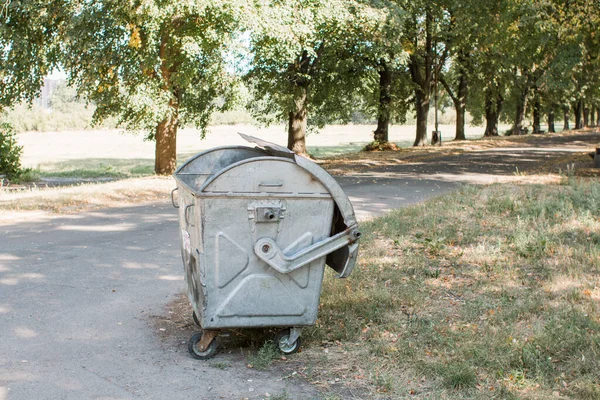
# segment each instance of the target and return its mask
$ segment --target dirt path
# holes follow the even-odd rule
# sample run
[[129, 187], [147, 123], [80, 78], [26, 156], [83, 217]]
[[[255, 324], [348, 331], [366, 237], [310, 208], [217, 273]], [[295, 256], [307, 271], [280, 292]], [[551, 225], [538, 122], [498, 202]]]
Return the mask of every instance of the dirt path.
[[[153, 315], [168, 321], [169, 310], [164, 307], [183, 290], [182, 268], [178, 244], [178, 225], [175, 210], [164, 200], [148, 205], [60, 215], [21, 214], [0, 225], [0, 399], [18, 400], [36, 398], [85, 399], [204, 399], [265, 398], [285, 395], [291, 399], [321, 398], [316, 389], [294, 376], [285, 376], [275, 371], [263, 372], [248, 368], [243, 348], [227, 352], [205, 363], [189, 358], [186, 348], [188, 325], [159, 325]], [[327, 163], [349, 195], [361, 219], [384, 213], [389, 209], [420, 201], [465, 183], [482, 183], [528, 179], [526, 173], [543, 168], [563, 168], [577, 156], [584, 163], [585, 152], [600, 139], [598, 134], [587, 133], [570, 140], [551, 137], [546, 141], [533, 144], [523, 139], [510, 141], [501, 148], [458, 149], [450, 146], [421, 153], [405, 151], [394, 154], [361, 154]]]

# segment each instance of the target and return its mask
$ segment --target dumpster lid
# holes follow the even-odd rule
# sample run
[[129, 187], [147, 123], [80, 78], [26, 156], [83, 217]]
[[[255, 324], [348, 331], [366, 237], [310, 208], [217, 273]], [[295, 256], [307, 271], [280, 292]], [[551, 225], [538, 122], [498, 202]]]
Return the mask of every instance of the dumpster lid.
[[295, 153], [285, 147], [266, 141], [256, 137], [238, 132], [241, 137], [250, 143], [254, 143], [254, 144], [270, 153], [274, 156], [290, 158], [293, 159]]

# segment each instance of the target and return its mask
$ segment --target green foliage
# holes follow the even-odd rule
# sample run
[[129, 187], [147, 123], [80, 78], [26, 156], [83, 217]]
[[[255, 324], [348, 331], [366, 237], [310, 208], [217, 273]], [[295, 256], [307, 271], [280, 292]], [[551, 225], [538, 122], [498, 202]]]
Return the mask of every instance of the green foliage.
[[[232, 102], [236, 79], [225, 69], [225, 57], [241, 8], [236, 2], [204, 1], [164, 4], [157, 2], [129, 3], [110, 1], [83, 5], [81, 10], [73, 16], [64, 49], [64, 64], [70, 75], [70, 83], [78, 88], [78, 94], [97, 105], [93, 118], [97, 121], [116, 115], [119, 123], [128, 129], [144, 131], [149, 138], [153, 138], [157, 124], [166, 119], [173, 119], [179, 125], [192, 123], [202, 130], [206, 128], [213, 110], [226, 110]], [[96, 32], [103, 32], [101, 39]]]
[[[4, 1], [0, 26], [0, 106], [4, 109], [34, 100], [45, 76], [61, 65], [79, 96], [94, 107], [84, 108], [65, 87], [58, 91], [52, 114], [28, 118], [27, 124], [14, 124], [16, 129], [65, 129], [89, 125], [90, 112], [96, 123], [111, 117], [128, 130], [143, 131], [150, 140], [167, 126], [196, 125], [203, 133], [214, 112], [239, 112], [240, 105], [248, 104], [255, 119], [264, 124], [288, 120], [295, 111], [303, 125], [316, 128], [328, 123], [355, 120], [358, 114], [372, 120], [385, 114], [392, 121], [404, 121], [409, 110], [429, 103], [435, 71], [446, 78], [451, 88], [463, 77], [468, 83], [467, 107], [475, 122], [482, 121], [490, 107], [504, 115], [504, 120], [515, 120], [515, 110], [526, 102], [540, 103], [544, 110], [558, 112], [576, 102], [589, 108], [600, 105], [600, 2], [588, 0], [574, 2], [510, 0], [492, 2], [447, 0], [426, 1], [358, 0], [229, 1], [197, 0], [165, 4], [157, 0], [124, 2], [119, 1], [81, 2], [66, 0]], [[392, 75], [389, 93], [381, 88], [380, 73], [386, 71]], [[418, 112], [421, 137], [425, 125], [424, 107]], [[75, 110], [76, 122], [67, 123], [62, 120]], [[248, 94], [239, 86], [242, 75], [248, 84]], [[228, 122], [227, 114], [217, 114], [214, 120]], [[18, 105], [16, 114], [26, 112]]]
[[38, 94], [44, 77], [51, 72], [59, 63], [61, 36], [68, 21], [73, 4], [68, 0], [29, 0], [27, 1], [2, 1], [0, 5], [0, 110], [19, 104], [23, 101], [31, 102]]
[[20, 159], [22, 152], [22, 146], [19, 146], [16, 139], [15, 132], [11, 125], [6, 123], [0, 123], [0, 174], [4, 175], [9, 180], [18, 179], [23, 172]]
[[252, 365], [255, 369], [264, 370], [268, 368], [274, 360], [278, 359], [281, 355], [276, 345], [273, 341], [266, 341], [262, 347], [248, 357], [248, 363]]
[[289, 113], [297, 110], [299, 96], [307, 95], [306, 103], [309, 111], [308, 123], [315, 127], [321, 127], [326, 123], [351, 120], [355, 106], [354, 92], [373, 79], [373, 73], [357, 67], [362, 58], [354, 51], [360, 45], [359, 38], [364, 32], [375, 28], [382, 19], [383, 14], [353, 0], [317, 1], [296, 0], [287, 2], [257, 5], [256, 12], [259, 17], [249, 22], [248, 27], [250, 34], [249, 50], [250, 54], [249, 68], [245, 76], [254, 100], [249, 104], [253, 114], [261, 123], [268, 124], [278, 121], [288, 121]]

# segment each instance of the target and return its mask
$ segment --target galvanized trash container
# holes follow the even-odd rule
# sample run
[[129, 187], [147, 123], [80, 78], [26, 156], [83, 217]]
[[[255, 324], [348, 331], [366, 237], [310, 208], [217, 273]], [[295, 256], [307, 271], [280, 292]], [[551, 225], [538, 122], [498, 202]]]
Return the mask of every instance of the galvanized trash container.
[[287, 327], [276, 336], [276, 342], [282, 352], [289, 354], [296, 352], [300, 345], [300, 327], [313, 325], [316, 321], [325, 263], [335, 270], [340, 278], [348, 277], [355, 265], [360, 234], [351, 203], [333, 177], [315, 163], [280, 146], [241, 134], [249, 142], [256, 144], [256, 148], [237, 146], [214, 148], [192, 157], [175, 172], [177, 201], [172, 197], [173, 205], [179, 209], [182, 254], [188, 296], [193, 308], [194, 321], [203, 329], [191, 337], [188, 348], [194, 358], [207, 359], [217, 354], [219, 330], [230, 328], [271, 327]]

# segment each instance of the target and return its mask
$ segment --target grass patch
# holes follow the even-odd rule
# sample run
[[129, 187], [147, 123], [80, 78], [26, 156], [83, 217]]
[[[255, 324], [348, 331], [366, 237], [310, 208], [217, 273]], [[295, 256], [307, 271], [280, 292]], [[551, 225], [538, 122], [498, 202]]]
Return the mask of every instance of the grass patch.
[[391, 393], [395, 398], [407, 395], [464, 398], [539, 398], [560, 396], [583, 399], [599, 398], [600, 388], [600, 227], [600, 183], [571, 180], [566, 185], [495, 185], [481, 188], [469, 187], [424, 204], [400, 210], [365, 224], [359, 266], [348, 280], [325, 279], [318, 322], [314, 329], [304, 330], [308, 344], [337, 343], [346, 354], [348, 375], [364, 376], [375, 392]]
[[148, 176], [153, 175], [154, 161], [150, 159], [113, 159], [92, 158], [88, 159], [76, 159], [50, 163], [39, 164], [35, 170], [39, 177], [44, 178], [60, 178], [83, 179], [108, 178], [121, 179]]
[[247, 358], [248, 364], [255, 368], [259, 370], [266, 370], [271, 364], [275, 360], [280, 358], [281, 354], [279, 350], [274, 342], [269, 340], [264, 343], [257, 351], [251, 354]]

